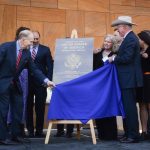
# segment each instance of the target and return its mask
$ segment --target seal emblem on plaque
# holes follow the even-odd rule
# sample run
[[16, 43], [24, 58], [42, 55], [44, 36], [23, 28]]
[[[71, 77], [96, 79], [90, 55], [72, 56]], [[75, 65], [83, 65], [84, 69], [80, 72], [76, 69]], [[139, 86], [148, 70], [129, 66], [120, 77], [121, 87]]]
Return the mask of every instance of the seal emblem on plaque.
[[82, 63], [81, 62], [81, 57], [79, 55], [75, 54], [70, 54], [72, 55], [68, 55], [66, 58], [66, 61], [64, 63], [65, 67], [72, 69], [70, 70], [78, 69]]

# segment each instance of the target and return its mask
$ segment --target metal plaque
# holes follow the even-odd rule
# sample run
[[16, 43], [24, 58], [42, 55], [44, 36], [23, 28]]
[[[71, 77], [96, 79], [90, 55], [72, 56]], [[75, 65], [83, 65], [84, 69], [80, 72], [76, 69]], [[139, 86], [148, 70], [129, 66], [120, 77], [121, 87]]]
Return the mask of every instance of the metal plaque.
[[55, 52], [54, 63], [53, 80], [56, 84], [68, 81], [76, 78], [86, 74], [93, 70], [93, 47], [94, 39], [92, 38], [78, 38], [74, 39], [70, 38], [65, 38], [67, 39], [57, 39], [56, 42]]

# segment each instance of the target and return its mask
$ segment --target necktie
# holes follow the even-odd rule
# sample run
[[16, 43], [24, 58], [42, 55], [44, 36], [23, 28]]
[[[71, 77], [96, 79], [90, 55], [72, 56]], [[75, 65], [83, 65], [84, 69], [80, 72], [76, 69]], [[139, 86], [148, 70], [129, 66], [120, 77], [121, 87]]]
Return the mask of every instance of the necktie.
[[34, 47], [33, 48], [31, 56], [34, 61], [36, 56], [36, 51]]
[[19, 52], [17, 58], [16, 64], [16, 68], [17, 70], [22, 56], [22, 50], [19, 50]]

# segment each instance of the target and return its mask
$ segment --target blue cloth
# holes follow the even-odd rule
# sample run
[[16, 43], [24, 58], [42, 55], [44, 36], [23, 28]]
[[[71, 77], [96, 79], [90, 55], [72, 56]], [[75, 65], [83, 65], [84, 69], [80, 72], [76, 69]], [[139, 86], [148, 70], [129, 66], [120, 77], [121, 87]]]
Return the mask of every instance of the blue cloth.
[[93, 119], [108, 117], [115, 116], [125, 116], [122, 103], [120, 90], [117, 77], [116, 69], [114, 64], [110, 64], [108, 63], [102, 67], [92, 72], [80, 77], [70, 81], [60, 84], [57, 85], [53, 90], [51, 99], [48, 112], [48, 119], [51, 120], [55, 119], [68, 120], [80, 120], [83, 124], [87, 123], [88, 120]]

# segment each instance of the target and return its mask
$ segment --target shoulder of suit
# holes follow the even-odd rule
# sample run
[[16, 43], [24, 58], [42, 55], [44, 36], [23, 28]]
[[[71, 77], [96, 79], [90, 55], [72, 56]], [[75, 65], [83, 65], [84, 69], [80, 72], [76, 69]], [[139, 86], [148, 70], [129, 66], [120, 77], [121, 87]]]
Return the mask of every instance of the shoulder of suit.
[[6, 42], [1, 44], [1, 46], [11, 46], [16, 44], [16, 41], [9, 41], [11, 42]]
[[50, 48], [44, 45], [40, 44], [39, 43], [39, 47], [44, 49], [48, 49]]
[[[138, 40], [138, 39], [136, 35], [132, 30], [131, 32], [129, 32], [128, 36], [127, 34], [127, 39], [131, 39]], [[125, 39], [126, 39], [126, 38], [125, 37]]]
[[1, 44], [0, 46], [4, 48], [15, 47], [16, 45], [16, 41], [9, 41], [11, 42], [6, 42]]

